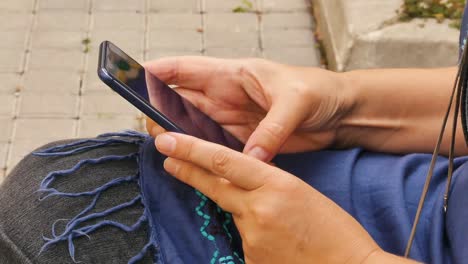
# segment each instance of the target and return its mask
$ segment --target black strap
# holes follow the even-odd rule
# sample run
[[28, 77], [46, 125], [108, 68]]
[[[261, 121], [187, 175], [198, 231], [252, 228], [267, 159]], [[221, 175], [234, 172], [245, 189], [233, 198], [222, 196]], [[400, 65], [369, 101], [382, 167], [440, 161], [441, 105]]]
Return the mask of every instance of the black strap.
[[464, 64], [468, 62], [467, 57], [468, 53], [465, 48], [462, 55], [461, 61], [459, 65], [457, 75], [454, 83], [447, 110], [444, 117], [436, 145], [434, 150], [424, 186], [419, 202], [412, 228], [405, 252], [405, 257], [409, 257], [411, 249], [415, 236], [417, 227], [427, 193], [429, 188], [437, 158], [440, 152], [440, 148], [451, 110], [455, 99], [455, 105], [450, 142], [448, 176], [444, 198], [444, 212], [446, 212], [448, 203], [449, 194], [453, 172], [453, 164], [455, 148], [455, 142], [457, 126], [457, 122], [460, 111], [461, 98], [462, 94], [462, 88], [466, 86], [467, 82], [468, 66]]

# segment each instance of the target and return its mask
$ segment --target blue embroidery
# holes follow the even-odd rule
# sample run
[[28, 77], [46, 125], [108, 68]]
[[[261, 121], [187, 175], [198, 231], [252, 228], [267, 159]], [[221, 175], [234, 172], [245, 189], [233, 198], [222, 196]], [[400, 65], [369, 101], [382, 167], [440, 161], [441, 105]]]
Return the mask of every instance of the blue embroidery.
[[[201, 217], [204, 221], [200, 228], [200, 232], [205, 238], [213, 243], [215, 250], [210, 261], [210, 264], [214, 264], [217, 262], [221, 264], [235, 264], [234, 260], [237, 259], [239, 263], [244, 263], [243, 259], [239, 255], [238, 253], [234, 251], [233, 254], [236, 258], [232, 256], [225, 256], [219, 257], [220, 253], [215, 236], [210, 234], [206, 231], [211, 222], [211, 216], [204, 212], [203, 210], [210, 201], [206, 196], [197, 190], [195, 190], [196, 194], [200, 199], [200, 203], [195, 209], [197, 215]], [[232, 236], [229, 231], [228, 226], [232, 221], [232, 217], [231, 214], [225, 212], [218, 206], [216, 206], [217, 213], [224, 214], [225, 220], [222, 225], [225, 233], [228, 237], [231, 244], [232, 242]]]

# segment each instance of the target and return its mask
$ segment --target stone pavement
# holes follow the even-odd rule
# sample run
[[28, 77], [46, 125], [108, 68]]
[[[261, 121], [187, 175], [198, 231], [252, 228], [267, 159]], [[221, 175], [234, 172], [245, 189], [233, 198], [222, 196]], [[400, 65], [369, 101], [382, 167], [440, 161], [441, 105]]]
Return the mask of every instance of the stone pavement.
[[410, 22], [404, 22], [398, 21], [398, 16], [396, 12], [403, 4], [403, 0], [387, 0], [383, 1], [361, 0], [314, 0], [314, 10], [317, 15], [317, 26], [326, 51], [329, 70], [346, 71], [356, 69], [383, 68], [412, 68], [416, 67], [429, 68], [453, 66], [457, 64], [458, 58], [459, 30], [449, 26], [452, 21], [446, 20], [440, 24], [434, 19], [414, 19]]
[[[239, 57], [256, 56], [297, 65], [318, 66], [320, 62], [313, 35], [313, 21], [308, 0], [253, 0], [244, 2], [240, 0], [0, 0], [0, 108], [0, 182], [21, 158], [35, 148], [48, 142], [61, 139], [93, 136], [102, 132], [130, 129], [143, 130], [144, 126], [140, 113], [99, 81], [96, 74], [98, 46], [102, 40], [111, 40], [139, 61], [174, 55], [205, 55], [221, 57]], [[247, 12], [234, 13], [233, 9], [242, 5]], [[247, 3], [252, 3], [253, 7], [249, 8]]]

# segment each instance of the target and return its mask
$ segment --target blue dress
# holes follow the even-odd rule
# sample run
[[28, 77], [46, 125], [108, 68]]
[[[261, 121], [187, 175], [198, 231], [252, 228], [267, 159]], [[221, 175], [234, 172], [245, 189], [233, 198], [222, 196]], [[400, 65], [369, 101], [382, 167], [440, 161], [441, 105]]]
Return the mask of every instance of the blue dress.
[[[394, 155], [370, 152], [360, 149], [338, 151], [323, 151], [289, 155], [279, 155], [274, 161], [280, 168], [297, 176], [331, 199], [355, 218], [369, 233], [383, 250], [402, 256], [405, 249], [432, 155], [424, 154]], [[139, 167], [138, 181], [141, 189], [140, 199], [145, 208], [141, 221], [147, 221], [150, 226], [148, 243], [139, 254], [128, 261], [133, 264], [152, 248], [155, 263], [213, 263], [226, 264], [243, 263], [242, 241], [229, 213], [225, 212], [201, 193], [167, 174], [162, 167], [164, 157], [154, 148], [154, 139], [135, 132], [128, 132], [121, 134], [108, 134], [91, 141], [83, 141], [84, 147], [77, 143], [41, 151], [36, 155], [57, 156], [72, 154], [74, 149], [78, 151], [114, 143], [119, 140], [114, 136], [126, 136], [128, 142], [139, 145], [138, 157]], [[416, 260], [428, 263], [468, 263], [468, 160], [468, 156], [455, 159], [455, 168], [447, 214], [443, 209], [443, 197], [446, 181], [448, 162], [446, 158], [439, 157], [433, 178], [423, 210], [410, 257]], [[66, 240], [71, 246], [70, 253], [73, 257], [73, 239], [87, 234], [105, 224], [119, 226], [119, 223], [98, 223], [93, 226], [74, 230], [46, 243], [51, 244]], [[40, 190], [54, 192], [49, 186], [57, 176], [69, 174], [74, 170], [51, 173], [42, 183]], [[465, 16], [460, 45], [462, 47], [468, 31], [468, 17]], [[117, 157], [104, 157], [103, 160], [119, 159]]]

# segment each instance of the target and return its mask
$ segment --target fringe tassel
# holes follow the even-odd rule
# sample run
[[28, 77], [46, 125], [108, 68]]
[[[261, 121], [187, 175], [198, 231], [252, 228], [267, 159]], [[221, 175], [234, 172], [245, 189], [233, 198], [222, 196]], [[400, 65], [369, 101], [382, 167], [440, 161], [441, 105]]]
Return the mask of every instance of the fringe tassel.
[[[98, 187], [93, 190], [81, 192], [62, 192], [49, 186], [55, 181], [57, 177], [65, 177], [71, 175], [86, 165], [95, 165], [113, 161], [118, 161], [134, 159], [138, 162], [138, 153], [134, 153], [127, 155], [110, 155], [98, 158], [82, 160], [70, 169], [50, 172], [42, 181], [38, 192], [46, 193], [46, 195], [40, 198], [41, 201], [52, 196], [72, 197], [91, 196], [95, 196], [88, 206], [71, 219], [58, 219], [52, 225], [52, 237], [50, 238], [43, 236], [45, 243], [42, 247], [39, 253], [40, 254], [51, 246], [60, 242], [67, 241], [69, 254], [71, 258], [75, 263], [79, 263], [75, 257], [75, 250], [74, 239], [85, 236], [90, 238], [89, 234], [105, 226], [111, 226], [126, 232], [132, 232], [141, 227], [144, 223], [148, 223], [148, 211], [141, 195], [138, 195], [131, 200], [100, 212], [94, 213], [90, 213], [95, 207], [100, 197], [105, 190], [126, 183], [134, 182], [139, 185], [139, 174], [116, 178]], [[35, 156], [50, 157], [59, 157], [71, 155], [115, 144], [133, 144], [141, 146], [146, 137], [145, 135], [134, 131], [126, 131], [121, 133], [111, 133], [103, 134], [94, 139], [90, 139], [80, 140], [75, 142], [53, 147], [33, 153]], [[135, 223], [130, 226], [114, 221], [104, 219], [95, 224], [79, 227], [79, 225], [91, 220], [102, 218], [114, 213], [130, 207], [137, 204], [141, 204], [144, 208], [142, 215]], [[150, 249], [157, 250], [157, 243], [153, 236], [149, 234], [149, 240], [139, 253], [127, 262], [132, 264], [137, 262], [144, 258]], [[68, 221], [63, 232], [58, 234], [56, 228], [56, 224], [62, 221]]]

